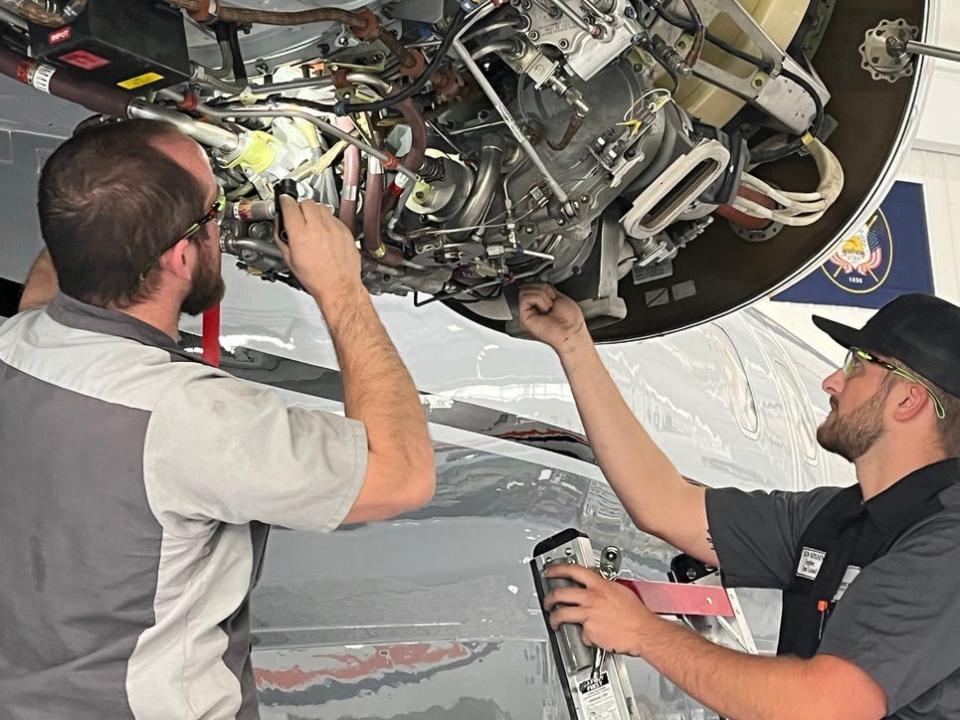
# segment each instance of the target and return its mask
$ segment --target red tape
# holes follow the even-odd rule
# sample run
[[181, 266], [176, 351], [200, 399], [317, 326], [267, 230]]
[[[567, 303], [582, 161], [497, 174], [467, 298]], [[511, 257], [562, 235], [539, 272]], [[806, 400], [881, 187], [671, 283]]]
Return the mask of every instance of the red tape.
[[218, 304], [203, 313], [202, 326], [202, 357], [205, 362], [215, 367], [219, 367], [221, 359], [220, 333], [221, 323], [221, 312], [220, 305]]
[[23, 60], [18, 65], [16, 73], [17, 80], [24, 84], [30, 84], [30, 74], [33, 68], [37, 64], [36, 61], [30, 60]]

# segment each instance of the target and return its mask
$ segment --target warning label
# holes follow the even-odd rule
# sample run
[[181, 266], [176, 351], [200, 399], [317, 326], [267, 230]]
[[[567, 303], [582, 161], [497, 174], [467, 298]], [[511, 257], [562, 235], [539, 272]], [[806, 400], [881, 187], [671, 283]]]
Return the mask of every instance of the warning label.
[[603, 673], [600, 678], [586, 680], [580, 683], [579, 688], [583, 709], [585, 715], [584, 720], [620, 720], [615, 695], [611, 686], [608, 673]]
[[118, 83], [116, 84], [121, 87], [128, 90], [133, 90], [138, 88], [158, 81], [164, 79], [164, 76], [154, 72], [149, 72]]
[[109, 60], [84, 50], [77, 50], [60, 56], [60, 60], [85, 70], [91, 71], [110, 64]]

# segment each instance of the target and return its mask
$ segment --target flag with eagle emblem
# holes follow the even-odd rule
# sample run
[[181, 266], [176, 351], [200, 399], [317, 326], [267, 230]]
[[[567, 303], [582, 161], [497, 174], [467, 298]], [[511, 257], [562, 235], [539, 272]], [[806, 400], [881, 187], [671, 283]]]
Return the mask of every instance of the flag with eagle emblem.
[[771, 299], [780, 301], [879, 308], [899, 295], [915, 292], [934, 293], [934, 288], [922, 184], [897, 182], [880, 207], [864, 224], [839, 242], [825, 263], [789, 288]]

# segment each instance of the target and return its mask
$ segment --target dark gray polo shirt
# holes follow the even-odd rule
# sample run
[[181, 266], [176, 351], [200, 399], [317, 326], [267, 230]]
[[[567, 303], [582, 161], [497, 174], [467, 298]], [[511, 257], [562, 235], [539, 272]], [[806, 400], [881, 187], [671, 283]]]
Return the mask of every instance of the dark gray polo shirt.
[[125, 314], [92, 307], [60, 294], [48, 307], [19, 314], [0, 327], [0, 529], [0, 716], [5, 720], [123, 720], [253, 719], [258, 717], [254, 679], [249, 656], [249, 592], [260, 568], [269, 523], [324, 533], [338, 527], [353, 504], [365, 475], [367, 446], [363, 424], [326, 413], [286, 405], [278, 394], [187, 358], [164, 333]]
[[[906, 720], [916, 718], [937, 719], [960, 718], [960, 484], [953, 484], [938, 495], [944, 509], [918, 522], [901, 535], [887, 553], [862, 569], [843, 591], [827, 626], [818, 652], [845, 658], [867, 672], [887, 694], [889, 717]], [[786, 589], [796, 575], [800, 539], [811, 520], [841, 488], [825, 487], [802, 493], [780, 492], [745, 492], [734, 489], [711, 489], [706, 494], [709, 526], [727, 586]], [[908, 485], [898, 484], [865, 503], [869, 515], [881, 526], [913, 501]], [[943, 469], [960, 481], [960, 459], [941, 464]]]

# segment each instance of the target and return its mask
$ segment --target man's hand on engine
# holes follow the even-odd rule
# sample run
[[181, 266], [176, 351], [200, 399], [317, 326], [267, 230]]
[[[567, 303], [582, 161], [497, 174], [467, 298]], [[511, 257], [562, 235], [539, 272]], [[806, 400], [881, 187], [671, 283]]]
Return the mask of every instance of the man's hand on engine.
[[329, 207], [308, 200], [298, 203], [287, 195], [280, 198], [281, 209], [289, 243], [277, 242], [287, 264], [303, 286], [317, 301], [323, 311], [331, 304], [362, 289], [360, 256], [353, 237], [344, 225], [334, 217]]
[[578, 305], [572, 300], [547, 284], [531, 283], [521, 286], [519, 308], [521, 326], [533, 337], [549, 345], [561, 355], [580, 347], [585, 343], [592, 344], [583, 314]]

